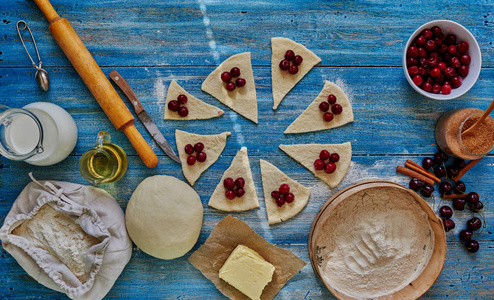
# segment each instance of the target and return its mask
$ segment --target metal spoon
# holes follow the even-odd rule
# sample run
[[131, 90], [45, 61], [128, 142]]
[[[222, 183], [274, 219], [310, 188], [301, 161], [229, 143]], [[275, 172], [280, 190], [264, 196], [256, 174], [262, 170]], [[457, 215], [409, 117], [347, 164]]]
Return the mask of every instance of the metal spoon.
[[[46, 70], [42, 69], [42, 63], [35, 40], [29, 27], [25, 21], [19, 20], [16, 25], [17, 31], [21, 41], [33, 65], [37, 70], [35, 77], [38, 84], [44, 91], [48, 91], [50, 84], [48, 73]], [[39, 66], [35, 64], [32, 58], [27, 49], [21, 34], [20, 31], [25, 30], [26, 28], [29, 32], [39, 61]]]

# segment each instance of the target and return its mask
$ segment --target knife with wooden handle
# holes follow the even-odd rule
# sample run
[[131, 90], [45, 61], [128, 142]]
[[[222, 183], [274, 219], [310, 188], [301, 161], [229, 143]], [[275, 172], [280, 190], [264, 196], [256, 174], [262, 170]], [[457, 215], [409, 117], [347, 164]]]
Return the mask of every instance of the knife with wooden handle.
[[132, 89], [121, 75], [115, 70], [110, 72], [109, 76], [120, 88], [128, 98], [135, 110], [136, 114], [156, 142], [160, 147], [170, 158], [179, 163], [180, 163], [180, 160], [159, 130], [156, 125], [152, 120], [148, 113], [146, 112], [141, 103], [135, 94]]

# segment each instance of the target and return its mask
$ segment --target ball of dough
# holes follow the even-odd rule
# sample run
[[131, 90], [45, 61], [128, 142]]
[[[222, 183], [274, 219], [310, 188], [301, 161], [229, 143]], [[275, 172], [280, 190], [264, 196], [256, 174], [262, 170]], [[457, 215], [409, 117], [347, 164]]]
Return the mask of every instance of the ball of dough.
[[126, 210], [126, 224], [129, 235], [133, 241], [141, 250], [150, 255], [162, 259], [172, 259], [183, 256], [194, 246], [199, 236], [202, 224], [203, 214], [203, 207], [199, 195], [186, 183], [170, 176], [159, 175], [146, 178], [140, 183], [132, 195]]

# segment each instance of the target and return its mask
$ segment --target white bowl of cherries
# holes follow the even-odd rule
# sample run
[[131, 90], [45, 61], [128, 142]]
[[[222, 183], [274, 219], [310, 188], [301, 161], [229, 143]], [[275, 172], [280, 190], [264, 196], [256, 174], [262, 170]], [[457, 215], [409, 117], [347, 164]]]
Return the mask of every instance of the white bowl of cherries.
[[436, 20], [427, 23], [418, 28], [409, 39], [404, 50], [403, 59], [403, 66], [406, 78], [412, 87], [421, 94], [432, 99], [447, 100], [456, 98], [467, 92], [475, 83], [479, 75], [481, 67], [481, 53], [477, 41], [467, 29], [458, 23], [447, 20]]

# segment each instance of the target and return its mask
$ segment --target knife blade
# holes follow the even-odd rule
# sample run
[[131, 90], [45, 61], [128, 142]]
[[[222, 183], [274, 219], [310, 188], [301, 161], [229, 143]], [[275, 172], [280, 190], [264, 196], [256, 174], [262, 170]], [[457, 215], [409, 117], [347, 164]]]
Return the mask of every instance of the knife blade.
[[144, 108], [132, 89], [121, 75], [115, 70], [110, 72], [109, 76], [128, 98], [133, 106], [137, 116], [151, 135], [154, 140], [167, 155], [176, 162], [180, 163], [180, 160], [166, 140], [158, 128]]

